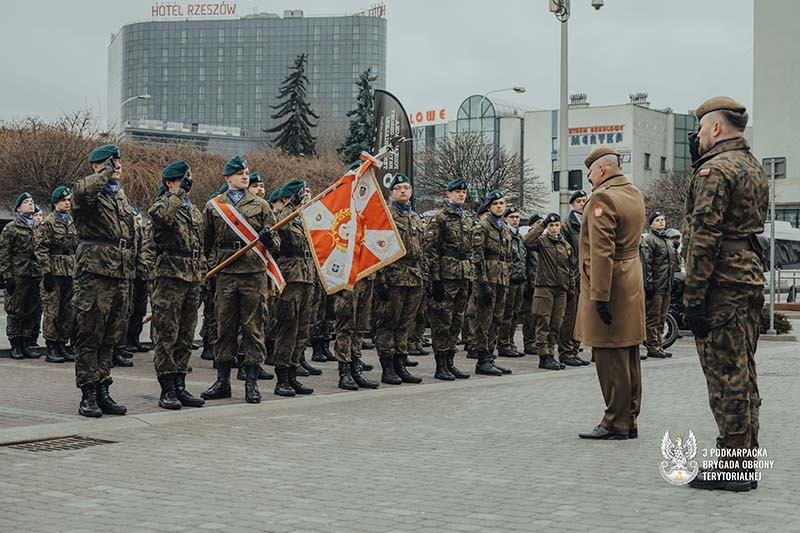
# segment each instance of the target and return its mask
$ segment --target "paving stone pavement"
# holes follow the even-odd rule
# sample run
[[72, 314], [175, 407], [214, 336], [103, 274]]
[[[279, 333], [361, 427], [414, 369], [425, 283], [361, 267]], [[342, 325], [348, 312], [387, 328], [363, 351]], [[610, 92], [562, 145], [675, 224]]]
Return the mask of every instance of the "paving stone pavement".
[[[758, 490], [738, 494], [703, 491], [668, 485], [658, 473], [661, 436], [694, 430], [700, 451], [713, 445], [716, 429], [707, 404], [705, 382], [689, 338], [679, 340], [673, 359], [643, 361], [644, 396], [638, 441], [594, 442], [579, 440], [576, 433], [592, 428], [601, 417], [602, 399], [593, 367], [556, 372], [534, 371], [530, 357], [513, 363], [527, 370], [517, 375], [443, 383], [427, 379], [425, 384], [266, 402], [259, 405], [236, 405], [97, 420], [76, 420], [71, 403], [67, 413], [25, 423], [63, 422], [75, 433], [115, 442], [78, 450], [38, 453], [0, 446], [0, 531], [265, 531], [280, 532], [439, 531], [798, 531], [800, 485], [796, 482], [800, 457], [795, 438], [798, 434], [797, 343], [761, 343], [758, 357], [762, 398], [761, 443], [776, 464], [764, 473]], [[2, 360], [0, 379], [3, 390], [16, 383], [6, 360]]]

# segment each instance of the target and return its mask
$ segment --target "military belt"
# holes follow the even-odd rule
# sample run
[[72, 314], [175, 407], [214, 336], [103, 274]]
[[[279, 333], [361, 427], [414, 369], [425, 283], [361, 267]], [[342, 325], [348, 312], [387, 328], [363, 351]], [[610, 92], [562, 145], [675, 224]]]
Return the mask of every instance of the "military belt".
[[732, 251], [751, 250], [753, 249], [749, 239], [745, 238], [738, 239], [723, 239], [721, 245], [721, 251]]
[[167, 255], [185, 258], [200, 259], [201, 255], [201, 250], [193, 250], [189, 251], [185, 250], [161, 250], [161, 253]]
[[465, 260], [469, 259], [469, 258], [468, 254], [464, 253], [453, 252], [447, 251], [442, 251], [441, 254], [444, 257], [449, 257], [454, 258], [460, 260]]
[[309, 250], [305, 250], [301, 252], [287, 252], [285, 253], [281, 252], [280, 255], [282, 257], [309, 258], [310, 258], [311, 254]]
[[71, 256], [75, 255], [75, 254], [74, 250], [60, 250], [56, 251], [53, 251], [52, 255], [57, 256]]
[[618, 248], [615, 249], [615, 255], [614, 260], [619, 261], [632, 259], [635, 257], [639, 256], [639, 248], [637, 247], [635, 248], [626, 249]]
[[125, 239], [114, 240], [112, 239], [82, 239], [81, 244], [87, 245], [112, 247], [122, 249], [128, 249], [130, 243]]
[[505, 261], [508, 260], [503, 257], [503, 256], [496, 254], [485, 254], [484, 257], [487, 260], [500, 260]]

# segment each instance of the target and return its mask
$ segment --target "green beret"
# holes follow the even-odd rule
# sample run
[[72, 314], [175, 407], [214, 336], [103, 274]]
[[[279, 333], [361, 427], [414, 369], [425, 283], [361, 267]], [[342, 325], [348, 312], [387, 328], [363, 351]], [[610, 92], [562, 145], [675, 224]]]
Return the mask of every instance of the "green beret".
[[216, 197], [217, 196], [224, 194], [228, 191], [228, 187], [227, 183], [223, 183], [221, 187], [209, 197], [212, 199]]
[[241, 156], [234, 156], [227, 162], [224, 168], [223, 172], [223, 176], [228, 176], [232, 175], [241, 170], [245, 169], [248, 165], [246, 160]]
[[168, 164], [163, 170], [161, 176], [163, 180], [168, 181], [179, 179], [182, 179], [190, 170], [190, 166], [186, 161], [180, 160], [182, 161], [175, 161]]
[[390, 182], [388, 187], [390, 191], [398, 184], [406, 183], [410, 184], [411, 182], [409, 178], [404, 174], [398, 172], [394, 176]]
[[163, 195], [168, 191], [166, 187], [163, 183], [158, 186], [154, 200], [154, 201], [158, 201], [161, 197]]
[[281, 198], [290, 197], [303, 192], [307, 186], [305, 180], [293, 179], [288, 182], [281, 187], [281, 191], [280, 195]]
[[457, 178], [448, 182], [446, 186], [446, 191], [461, 190], [467, 190], [467, 181], [463, 178]]
[[32, 198], [32, 195], [28, 192], [22, 192], [17, 198], [15, 202], [15, 210], [19, 208], [22, 203], [26, 200]]
[[488, 208], [491, 204], [496, 201], [504, 198], [503, 193], [499, 190], [493, 190], [487, 195], [485, 199], [485, 203]]
[[63, 199], [71, 195], [72, 194], [71, 190], [67, 187], [62, 185], [62, 186], [57, 187], [52, 191], [51, 198], [51, 203], [54, 204]]
[[96, 148], [89, 153], [88, 160], [91, 163], [97, 163], [105, 161], [112, 157], [119, 159], [121, 158], [121, 153], [119, 147], [113, 144], [108, 144]]
[[268, 202], [271, 203], [275, 203], [275, 202], [280, 200], [281, 196], [282, 189], [279, 187], [272, 191], [268, 198]]
[[41, 209], [39, 205], [38, 204], [34, 204], [34, 213], [37, 213], [41, 212]]
[[695, 110], [695, 114], [698, 120], [699, 120], [705, 115], [713, 111], [725, 110], [740, 114], [747, 112], [745, 106], [726, 96], [718, 96], [710, 99], [703, 103]]
[[251, 172], [249, 176], [249, 184], [251, 185], [255, 183], [264, 183], [264, 181], [260, 174], [257, 172]]
[[515, 213], [519, 213], [519, 211], [516, 207], [510, 206], [505, 211], [503, 215], [505, 217], [507, 217]]

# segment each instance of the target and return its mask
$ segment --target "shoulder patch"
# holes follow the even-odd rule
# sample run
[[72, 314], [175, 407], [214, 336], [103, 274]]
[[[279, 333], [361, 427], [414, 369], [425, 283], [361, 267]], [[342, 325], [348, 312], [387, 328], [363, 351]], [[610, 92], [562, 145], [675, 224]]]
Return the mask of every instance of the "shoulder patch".
[[704, 177], [709, 175], [711, 173], [711, 169], [709, 168], [703, 168], [698, 172], [698, 176]]
[[602, 216], [604, 212], [604, 210], [602, 206], [596, 206], [593, 211], [594, 217], [598, 218]]

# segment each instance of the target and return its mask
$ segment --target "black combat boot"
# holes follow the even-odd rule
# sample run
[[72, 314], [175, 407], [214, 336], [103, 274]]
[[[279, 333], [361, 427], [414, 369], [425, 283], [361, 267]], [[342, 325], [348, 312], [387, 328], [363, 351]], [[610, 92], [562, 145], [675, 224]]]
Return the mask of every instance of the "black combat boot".
[[258, 369], [258, 379], [261, 380], [270, 380], [274, 379], [274, 374], [273, 374], [265, 369], [261, 365], [257, 365]]
[[423, 379], [418, 376], [409, 373], [406, 367], [407, 356], [403, 354], [395, 354], [393, 358], [394, 370], [403, 383], [421, 383]]
[[26, 337], [22, 337], [20, 343], [19, 348], [25, 358], [38, 359], [40, 355], [37, 350], [32, 350], [30, 346], [30, 339]]
[[467, 349], [467, 359], [476, 359], [476, 360], [480, 359], [478, 350], [473, 349], [469, 349], [468, 351]]
[[125, 357], [124, 352], [119, 348], [114, 348], [112, 358], [112, 365], [115, 367], [133, 367], [133, 362], [132, 358]]
[[98, 418], [102, 416], [103, 412], [97, 404], [96, 389], [96, 383], [89, 383], [91, 384], [86, 384], [81, 387], [82, 397], [79, 407], [79, 414], [86, 417]]
[[205, 400], [211, 400], [229, 398], [231, 397], [231, 393], [230, 376], [232, 365], [231, 361], [217, 361], [217, 378], [214, 384], [201, 394], [201, 397]]
[[281, 396], [287, 396], [291, 397], [296, 395], [295, 391], [289, 383], [288, 374], [288, 367], [276, 367], [275, 369], [277, 377], [276, 386], [275, 384], [274, 394]]
[[21, 338], [15, 338], [10, 340], [11, 346], [11, 358], [17, 360], [21, 360], [25, 358], [25, 356], [21, 349]]
[[350, 364], [346, 362], [338, 362], [339, 377], [338, 388], [345, 390], [349, 390], [354, 391], [359, 389], [359, 387], [353, 379], [351, 375], [351, 371]]
[[491, 364], [496, 368], [501, 371], [501, 373], [505, 375], [512, 374], [512, 370], [508, 368], [498, 365], [496, 359], [492, 356], [491, 355], [490, 360]]
[[301, 354], [299, 361], [300, 366], [302, 366], [311, 376], [321, 375], [322, 371], [314, 367], [306, 361], [304, 354]]
[[553, 370], [560, 370], [560, 364], [550, 355], [540, 356], [538, 367], [542, 369]]
[[370, 371], [374, 370], [374, 366], [368, 363], [364, 360], [362, 359], [358, 359], [362, 371]]
[[354, 359], [349, 364], [351, 375], [353, 380], [357, 384], [359, 388], [370, 388], [375, 389], [379, 387], [379, 383], [371, 380], [363, 374], [363, 365], [359, 359]]
[[244, 363], [244, 354], [240, 352], [233, 360], [231, 363], [231, 367], [234, 368], [240, 368]]
[[262, 398], [258, 385], [258, 379], [259, 369], [258, 365], [253, 364], [251, 365], [245, 365], [246, 371], [245, 392], [245, 398], [247, 403], [260, 403]]
[[241, 381], [245, 381], [247, 378], [245, 365], [240, 365], [237, 371], [237, 380]]
[[453, 376], [457, 379], [468, 379], [471, 375], [460, 370], [454, 366], [455, 350], [451, 350], [446, 353], [446, 361], [448, 369]]
[[214, 359], [214, 350], [213, 346], [205, 336], [203, 339], [203, 350], [201, 354], [201, 359], [213, 361]]
[[174, 380], [172, 374], [166, 374], [164, 375], [159, 375], [157, 379], [161, 387], [161, 392], [158, 404], [160, 408], [172, 410], [177, 410], [181, 409], [182, 405], [177, 398], [176, 393]]
[[46, 348], [47, 346], [46, 355], [46, 362], [53, 363], [63, 363], [65, 362], [64, 358], [60, 355], [57, 347], [57, 343], [52, 341], [46, 340]]
[[59, 342], [55, 344], [58, 351], [59, 355], [63, 358], [65, 362], [75, 362], [75, 354], [69, 349], [67, 347], [65, 342]]
[[296, 368], [291, 365], [288, 369], [288, 378], [289, 384], [296, 394], [301, 395], [309, 395], [313, 393], [315, 389], [305, 386], [296, 380]]
[[328, 360], [322, 348], [322, 340], [316, 339], [311, 341], [312, 345], [312, 353], [311, 360], [315, 362], [327, 362]]
[[451, 373], [447, 364], [447, 357], [446, 353], [438, 351], [434, 353], [435, 359], [436, 369], [434, 377], [436, 379], [451, 381], [455, 380], [455, 376]]
[[326, 357], [328, 362], [336, 361], [336, 357], [334, 353], [330, 349], [330, 339], [325, 339], [321, 341], [321, 348], [323, 352]]
[[396, 385], [402, 384], [402, 380], [398, 376], [395, 371], [394, 366], [393, 359], [391, 354], [380, 354], [379, 360], [382, 370], [381, 382], [385, 384]]
[[105, 383], [98, 383], [96, 387], [97, 399], [97, 404], [100, 408], [103, 414], [116, 415], [125, 415], [128, 409], [124, 406], [116, 403], [110, 396], [109, 391], [109, 387], [112, 382], [110, 380]]
[[477, 374], [493, 376], [502, 376], [503, 372], [492, 364], [491, 354], [482, 351], [478, 353], [478, 361], [476, 364], [475, 373]]
[[187, 391], [185, 387], [185, 374], [181, 373], [177, 373], [173, 375], [174, 377], [175, 393], [176, 397], [183, 407], [203, 407], [206, 401], [201, 398], [197, 398]]

